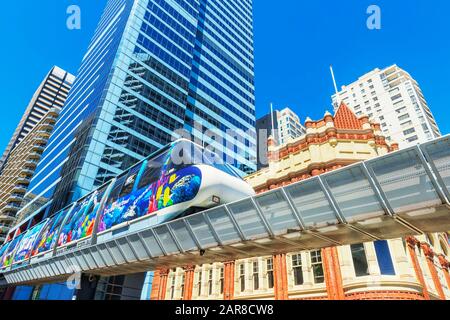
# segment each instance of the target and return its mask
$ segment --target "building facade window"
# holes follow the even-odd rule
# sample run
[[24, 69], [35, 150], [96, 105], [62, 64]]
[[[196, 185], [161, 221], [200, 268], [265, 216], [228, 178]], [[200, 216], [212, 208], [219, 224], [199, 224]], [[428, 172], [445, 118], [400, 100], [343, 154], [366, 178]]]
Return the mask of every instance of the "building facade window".
[[183, 299], [185, 291], [185, 274], [183, 273], [181, 277], [181, 299]]
[[325, 279], [324, 278], [324, 272], [322, 262], [321, 251], [319, 250], [315, 250], [317, 251], [313, 251], [310, 253], [312, 270], [313, 270], [314, 282], [317, 284], [323, 283]]
[[407, 127], [413, 125], [412, 121], [410, 120], [407, 121], [402, 123], [401, 124], [402, 127]]
[[245, 266], [246, 265], [242, 264], [239, 267], [239, 277], [240, 287], [240, 291], [243, 292], [245, 291]]
[[304, 281], [303, 274], [302, 265], [302, 261], [301, 254], [294, 254], [292, 257], [292, 264], [294, 279], [294, 283], [296, 286], [301, 285], [303, 285]]
[[223, 294], [224, 292], [224, 267], [221, 267], [220, 270], [219, 284], [220, 288], [220, 294]]
[[396, 113], [399, 114], [403, 113], [408, 110], [407, 109], [406, 107], [402, 107], [397, 109], [396, 108]]
[[381, 275], [395, 275], [395, 271], [392, 259], [390, 252], [388, 242], [385, 240], [381, 240], [383, 241], [378, 241], [374, 242], [374, 245], [376, 253], [378, 263], [380, 270]]
[[398, 94], [396, 95], [392, 97], [391, 96], [392, 101], [394, 101], [403, 97], [402, 96], [401, 94]]
[[267, 284], [269, 289], [273, 289], [274, 287], [274, 276], [273, 263], [273, 259], [271, 258], [266, 261], [267, 275]]
[[176, 275], [174, 272], [171, 276], [171, 282], [169, 294], [170, 298], [170, 300], [174, 300], [175, 296], [175, 287], [176, 279]]
[[356, 277], [360, 277], [369, 275], [368, 264], [365, 249], [364, 244], [354, 244], [356, 245], [351, 245], [351, 251], [353, 263], [355, 271]]
[[256, 261], [254, 262], [253, 263], [253, 289], [255, 290], [259, 290], [259, 265], [257, 261]]
[[198, 274], [198, 296], [201, 296], [202, 292], [202, 271], [199, 271]]
[[408, 129], [403, 132], [405, 136], [409, 135], [416, 132], [414, 128], [409, 128], [411, 129]]
[[213, 270], [211, 270], [213, 269], [209, 270], [208, 275], [208, 295], [212, 295], [213, 293]]

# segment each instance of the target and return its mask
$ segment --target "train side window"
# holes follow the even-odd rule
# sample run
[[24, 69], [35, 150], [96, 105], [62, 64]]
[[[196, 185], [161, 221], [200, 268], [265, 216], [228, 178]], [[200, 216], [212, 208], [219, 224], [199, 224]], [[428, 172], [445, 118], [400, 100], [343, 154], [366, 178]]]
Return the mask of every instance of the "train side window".
[[110, 204], [115, 201], [120, 197], [121, 191], [127, 177], [126, 175], [121, 175], [116, 181], [108, 199], [108, 204]]
[[139, 164], [129, 170], [129, 172], [126, 177], [124, 184], [121, 191], [120, 190], [119, 198], [121, 198], [131, 193], [132, 192], [139, 172], [142, 166], [142, 163]]
[[138, 189], [140, 189], [148, 186], [158, 181], [162, 173], [161, 171], [165, 161], [168, 155], [169, 154], [165, 153], [153, 159], [149, 160], [148, 161], [147, 166], [138, 184]]
[[94, 211], [98, 209], [101, 202], [108, 187], [108, 185], [105, 185], [97, 191], [92, 200], [93, 200], [87, 212], [88, 212], [88, 215], [92, 214]]

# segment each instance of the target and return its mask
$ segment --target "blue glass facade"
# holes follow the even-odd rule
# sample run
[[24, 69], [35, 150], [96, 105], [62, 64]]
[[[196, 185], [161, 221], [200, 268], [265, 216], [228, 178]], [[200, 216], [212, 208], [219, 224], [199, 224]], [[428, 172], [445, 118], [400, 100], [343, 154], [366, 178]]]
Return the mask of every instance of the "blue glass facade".
[[[109, 0], [103, 15], [80, 68], [75, 82], [26, 195], [27, 205], [23, 210], [33, 211], [51, 200], [51, 212], [61, 208], [68, 202], [79, 198], [171, 141], [173, 132], [184, 128], [200, 140], [205, 129], [217, 129], [222, 138], [233, 143], [225, 143], [224, 158], [233, 159], [233, 164], [242, 171], [249, 172], [256, 169], [255, 109], [253, 51], [252, 1], [246, 0]], [[225, 131], [230, 130], [242, 130], [240, 139]], [[199, 130], [199, 123], [204, 128]]]

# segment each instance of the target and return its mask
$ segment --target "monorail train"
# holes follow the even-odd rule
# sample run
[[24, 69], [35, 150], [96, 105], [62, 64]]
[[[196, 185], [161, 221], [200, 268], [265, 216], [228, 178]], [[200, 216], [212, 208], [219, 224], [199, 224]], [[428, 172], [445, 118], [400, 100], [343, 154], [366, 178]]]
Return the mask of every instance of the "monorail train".
[[222, 204], [233, 202], [246, 197], [254, 195], [254, 191], [239, 175], [232, 166], [225, 164], [217, 164], [217, 155], [208, 151], [188, 140], [181, 139], [174, 142], [131, 168], [93, 192], [21, 234], [18, 228], [12, 238], [0, 248], [0, 270], [7, 271], [44, 256], [48, 257], [75, 245], [91, 241], [94, 235], [99, 242], [103, 238], [111, 237], [121, 230], [137, 230], [158, 225], [186, 215]]

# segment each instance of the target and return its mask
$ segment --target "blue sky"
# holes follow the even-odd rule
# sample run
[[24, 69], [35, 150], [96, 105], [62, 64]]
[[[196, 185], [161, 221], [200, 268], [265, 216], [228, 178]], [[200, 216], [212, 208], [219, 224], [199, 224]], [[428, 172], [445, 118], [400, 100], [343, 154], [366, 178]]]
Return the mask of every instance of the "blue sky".
[[[279, 108], [289, 106], [299, 114], [303, 120], [307, 115], [315, 119], [322, 117], [325, 110], [330, 109], [330, 97], [334, 92], [328, 65], [333, 64], [339, 85], [349, 84], [365, 73], [377, 67], [384, 67], [395, 63], [410, 72], [420, 84], [443, 133], [450, 133], [450, 126], [447, 110], [450, 105], [450, 28], [447, 17], [450, 10], [450, 0], [425, 1], [421, 0], [343, 0], [339, 1], [323, 0], [280, 0], [276, 2], [264, 0], [255, 0], [255, 35], [257, 116], [267, 113], [271, 101]], [[2, 43], [0, 54], [0, 150], [5, 147], [32, 95], [41, 81], [52, 65], [57, 65], [73, 73], [77, 70], [107, 0], [26, 0], [22, 1], [4, 1], [0, 13], [0, 28]], [[66, 28], [66, 8], [73, 3], [79, 5], [82, 11], [82, 30], [71, 31]], [[366, 28], [366, 8], [373, 3], [382, 9], [382, 29], [373, 31]]]

